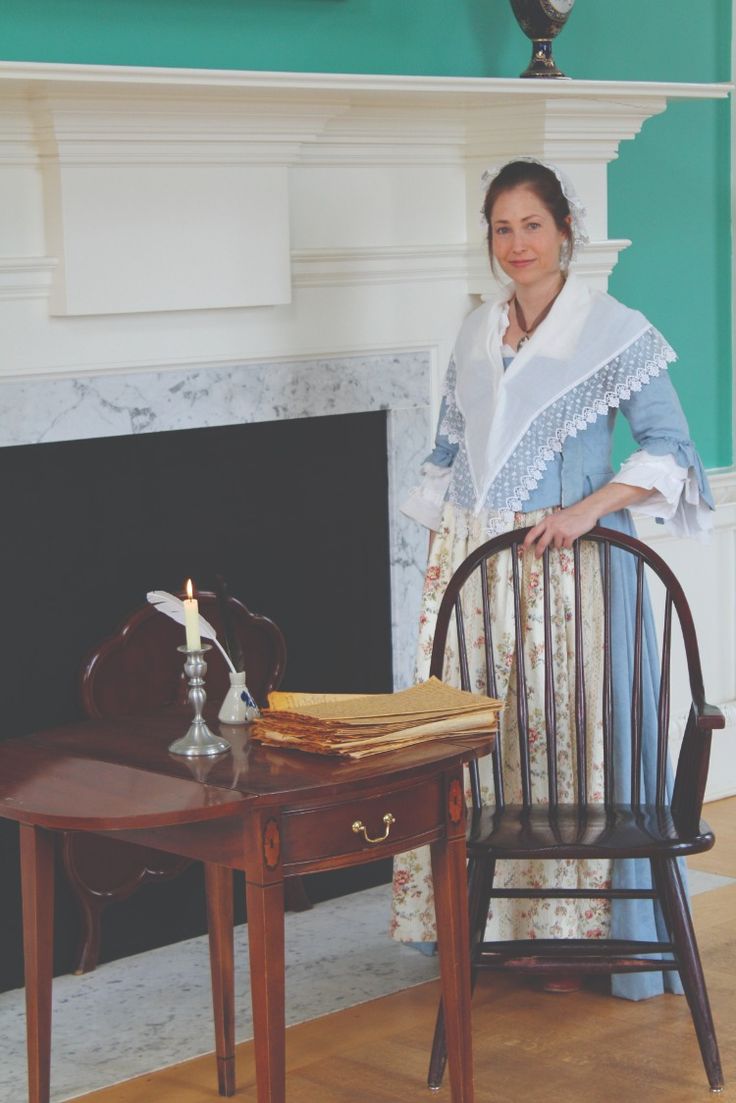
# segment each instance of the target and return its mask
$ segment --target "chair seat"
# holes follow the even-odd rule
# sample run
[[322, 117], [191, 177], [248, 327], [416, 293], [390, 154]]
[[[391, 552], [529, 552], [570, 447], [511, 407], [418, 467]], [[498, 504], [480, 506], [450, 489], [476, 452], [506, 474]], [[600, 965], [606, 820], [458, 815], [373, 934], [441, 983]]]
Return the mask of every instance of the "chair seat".
[[531, 806], [507, 805], [502, 808], [487, 807], [470, 819], [467, 842], [469, 854], [491, 856], [497, 858], [604, 858], [691, 854], [711, 849], [715, 837], [702, 819], [697, 833], [680, 831], [676, 825], [668, 805], [585, 805], [560, 804]]

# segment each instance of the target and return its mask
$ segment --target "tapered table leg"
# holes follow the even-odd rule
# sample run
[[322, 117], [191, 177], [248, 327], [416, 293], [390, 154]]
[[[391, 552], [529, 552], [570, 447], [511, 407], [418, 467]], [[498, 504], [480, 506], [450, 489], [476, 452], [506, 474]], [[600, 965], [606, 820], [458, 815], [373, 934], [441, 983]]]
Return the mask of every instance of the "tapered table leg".
[[471, 993], [466, 861], [465, 839], [463, 835], [432, 844], [431, 851], [443, 1005], [452, 1103], [474, 1103], [470, 1007]]
[[257, 1103], [285, 1103], [285, 974], [284, 951], [284, 880], [259, 885], [246, 879], [246, 897], [257, 1092]]
[[49, 1103], [50, 1087], [51, 1007], [53, 961], [54, 848], [53, 834], [38, 827], [20, 825], [20, 843], [26, 1002], [29, 1103]]
[[234, 999], [233, 875], [230, 869], [205, 862], [205, 874], [208, 924], [218, 1083], [219, 1095], [232, 1096], [235, 1092], [235, 1044]]

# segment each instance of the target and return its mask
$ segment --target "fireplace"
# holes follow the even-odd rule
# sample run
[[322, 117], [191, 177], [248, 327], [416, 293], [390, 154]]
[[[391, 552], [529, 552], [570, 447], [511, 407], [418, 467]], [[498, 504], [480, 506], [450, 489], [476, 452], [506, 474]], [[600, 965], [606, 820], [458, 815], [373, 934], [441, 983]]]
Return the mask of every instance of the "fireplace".
[[227, 578], [232, 593], [254, 610], [273, 617], [285, 633], [289, 652], [285, 686], [342, 691], [388, 691], [392, 681], [386, 459], [386, 415], [379, 412], [29, 446], [0, 450], [0, 470], [8, 529], [13, 535], [0, 556], [6, 581], [5, 618], [16, 627], [5, 639], [5, 668], [9, 673], [5, 709], [8, 733], [21, 734], [78, 717], [76, 678], [84, 654], [143, 600], [148, 589], [180, 590], [189, 575], [204, 589], [213, 589], [217, 573]]
[[[397, 616], [421, 570], [406, 557], [414, 532], [400, 521], [396, 504], [413, 476], [427, 437], [426, 356], [401, 354], [394, 357], [264, 365], [260, 367], [140, 374], [118, 379], [9, 383], [0, 386], [0, 404], [13, 409], [0, 452], [6, 530], [0, 561], [5, 582], [3, 656], [7, 673], [4, 736], [19, 735], [79, 717], [77, 676], [82, 657], [155, 588], [177, 590], [189, 575], [205, 590], [222, 573], [236, 597], [278, 622], [288, 642], [285, 688], [380, 692], [410, 680], [416, 612]], [[200, 933], [205, 927], [200, 869], [195, 866], [174, 882], [150, 886], [107, 912], [104, 923], [103, 960]], [[0, 922], [6, 951], [0, 962], [0, 989], [22, 983], [15, 829], [6, 823], [1, 845], [6, 904]], [[389, 878], [390, 865], [311, 878], [308, 892], [314, 900]], [[69, 970], [76, 942], [75, 907], [63, 879], [59, 882], [56, 969]]]
[[[386, 413], [385, 450], [373, 478], [387, 480], [393, 688], [403, 688], [412, 681], [420, 586], [426, 554], [426, 536], [420, 528], [402, 516], [398, 507], [414, 481], [431, 436], [430, 420], [432, 356], [424, 350], [388, 354], [241, 364], [218, 364], [99, 376], [76, 374], [72, 378], [0, 380], [0, 450], [12, 461], [8, 447], [130, 437], [147, 449], [146, 437], [172, 432], [302, 421], [353, 414]], [[324, 502], [316, 485], [308, 493], [315, 506], [313, 521], [346, 505]], [[244, 509], [263, 483], [260, 472], [253, 470], [241, 490]], [[182, 474], [172, 469], [166, 490], [187, 496]], [[40, 536], [48, 550], [63, 537], [61, 531]], [[217, 493], [220, 484], [216, 470], [211, 471], [210, 493]], [[278, 463], [299, 465], [299, 456], [284, 455]], [[195, 502], [188, 502], [187, 513], [195, 525]], [[23, 543], [23, 532], [12, 533], [14, 547]], [[27, 486], [28, 506], [31, 510], [33, 486]]]

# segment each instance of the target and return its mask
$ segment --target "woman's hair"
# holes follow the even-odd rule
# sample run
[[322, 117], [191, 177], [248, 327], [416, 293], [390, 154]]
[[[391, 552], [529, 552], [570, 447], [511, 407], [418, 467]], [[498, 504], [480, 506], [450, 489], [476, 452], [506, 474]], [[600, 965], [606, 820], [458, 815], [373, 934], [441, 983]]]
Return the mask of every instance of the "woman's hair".
[[519, 160], [507, 163], [492, 180], [486, 192], [483, 207], [483, 212], [488, 228], [488, 248], [493, 268], [493, 240], [491, 220], [493, 207], [500, 195], [521, 186], [530, 189], [545, 207], [552, 217], [558, 230], [565, 235], [570, 246], [572, 246], [572, 232], [570, 224], [571, 210], [559, 180], [553, 171], [545, 165], [532, 161]]

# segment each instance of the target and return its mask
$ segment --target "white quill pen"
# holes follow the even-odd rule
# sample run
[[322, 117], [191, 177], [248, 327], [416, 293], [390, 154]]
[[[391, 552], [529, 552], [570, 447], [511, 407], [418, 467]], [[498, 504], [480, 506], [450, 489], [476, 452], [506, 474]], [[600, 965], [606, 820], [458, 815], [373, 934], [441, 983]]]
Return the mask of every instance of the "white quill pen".
[[[166, 591], [156, 590], [147, 593], [147, 599], [155, 608], [180, 624], [185, 625], [184, 602], [179, 598]], [[199, 628], [200, 636], [213, 642], [219, 649], [232, 672], [236, 673], [235, 668], [227, 653], [218, 640], [214, 627], [200, 614], [199, 619]]]

